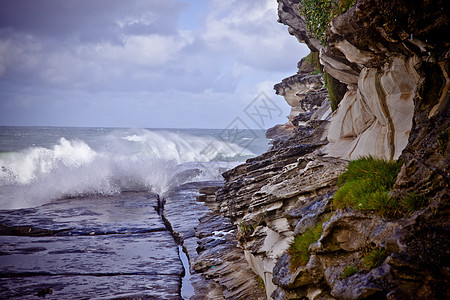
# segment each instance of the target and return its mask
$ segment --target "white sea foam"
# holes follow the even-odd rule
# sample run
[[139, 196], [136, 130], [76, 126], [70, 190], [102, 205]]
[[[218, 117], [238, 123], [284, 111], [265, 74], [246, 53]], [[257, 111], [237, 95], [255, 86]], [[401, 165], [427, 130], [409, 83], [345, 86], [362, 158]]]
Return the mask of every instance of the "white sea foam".
[[224, 170], [235, 165], [246, 156], [250, 156], [254, 154], [236, 144], [232, 144], [210, 137], [201, 137], [165, 131], [136, 130], [131, 133], [118, 131], [101, 139], [102, 143], [94, 147], [81, 140], [70, 140], [63, 138], [56, 144], [48, 148], [34, 147], [18, 152], [5, 154], [0, 157], [0, 209], [31, 207], [43, 204], [55, 199], [93, 194], [112, 194], [127, 190], [145, 190], [163, 193], [173, 186], [191, 180], [206, 180], [217, 179]]

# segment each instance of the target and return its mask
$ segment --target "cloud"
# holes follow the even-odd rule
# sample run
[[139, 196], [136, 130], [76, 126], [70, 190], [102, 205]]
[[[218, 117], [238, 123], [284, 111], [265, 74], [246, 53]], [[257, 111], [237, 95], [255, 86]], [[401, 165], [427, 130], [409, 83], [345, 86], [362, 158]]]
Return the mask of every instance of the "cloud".
[[121, 0], [38, 0], [1, 0], [0, 5], [0, 28], [10, 28], [16, 31], [36, 36], [60, 39], [77, 38], [84, 42], [95, 42], [107, 40], [118, 42], [123, 34], [176, 34], [176, 25], [178, 16], [181, 10], [188, 6], [172, 1], [144, 0], [129, 0], [125, 2]]
[[108, 126], [114, 126], [114, 120], [124, 119], [120, 126], [126, 126], [123, 112], [127, 111], [129, 125], [150, 123], [192, 128], [193, 119], [199, 127], [219, 127], [215, 122], [223, 124], [238, 115], [240, 110], [262, 90], [270, 90], [270, 85], [295, 72], [297, 61], [307, 54], [293, 37], [289, 36], [286, 27], [277, 23], [276, 0], [222, 1], [201, 2], [192, 0], [183, 2], [150, 0], [39, 0], [1, 0], [0, 5], [0, 107], [0, 121], [4, 124], [45, 124], [57, 125], [61, 120], [68, 122], [60, 125], [95, 126], [95, 122], [110, 122]]
[[300, 45], [293, 41], [292, 37], [287, 34], [286, 27], [276, 23], [277, 15], [277, 2], [272, 0], [260, 1], [213, 1], [215, 7], [207, 18], [206, 23], [206, 31], [203, 37], [210, 48], [221, 55], [228, 55], [238, 57], [241, 64], [245, 64], [253, 68], [271, 71], [281, 71], [292, 66], [290, 57], [299, 60], [298, 56], [302, 49]]

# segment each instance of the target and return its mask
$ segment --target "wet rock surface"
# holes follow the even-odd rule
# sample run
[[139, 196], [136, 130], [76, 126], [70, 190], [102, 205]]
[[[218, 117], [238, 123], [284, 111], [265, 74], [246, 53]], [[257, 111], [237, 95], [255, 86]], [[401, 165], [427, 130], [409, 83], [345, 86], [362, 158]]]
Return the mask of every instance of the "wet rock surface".
[[[0, 298], [30, 299], [44, 297], [51, 299], [75, 298], [165, 299], [264, 299], [264, 292], [257, 277], [250, 269], [244, 257], [244, 251], [236, 246], [237, 228], [227, 219], [218, 215], [215, 193], [223, 182], [214, 181], [183, 184], [160, 196], [141, 192], [129, 192], [107, 197], [92, 197], [63, 199], [36, 208], [0, 211], [0, 268]], [[186, 270], [179, 259], [183, 251], [186, 255]]]
[[237, 227], [231, 223], [229, 219], [222, 217], [217, 210], [218, 206], [215, 193], [224, 182], [203, 182], [201, 183], [185, 184], [174, 190], [164, 196], [165, 201], [164, 208], [166, 217], [173, 229], [175, 236], [180, 237], [180, 241], [189, 259], [190, 265], [190, 284], [194, 287], [189, 299], [264, 299], [264, 292], [256, 275], [252, 272], [245, 259], [243, 250], [237, 247]]
[[179, 275], [170, 276], [164, 275], [133, 275], [97, 276], [61, 275], [49, 276], [45, 276], [4, 278], [0, 278], [0, 292], [3, 299], [43, 299], [43, 292], [47, 291], [44, 299], [134, 299], [180, 299], [178, 291], [179, 287]]
[[90, 197], [59, 200], [37, 208], [0, 212], [0, 221], [3, 225], [0, 249], [0, 298], [29, 299], [38, 298], [38, 292], [48, 290], [45, 294], [47, 299], [88, 298], [103, 297], [176, 299], [180, 299], [180, 279], [183, 271], [175, 241], [154, 208], [157, 204], [156, 195], [130, 192], [108, 197]]

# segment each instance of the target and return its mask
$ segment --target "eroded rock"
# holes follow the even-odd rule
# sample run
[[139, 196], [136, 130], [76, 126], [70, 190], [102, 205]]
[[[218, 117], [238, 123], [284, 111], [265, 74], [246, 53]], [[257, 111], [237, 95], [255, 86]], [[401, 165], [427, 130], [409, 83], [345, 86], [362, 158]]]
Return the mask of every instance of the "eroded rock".
[[[448, 140], [449, 56], [448, 17], [444, 14], [444, 1], [415, 3], [404, 1], [358, 0], [353, 8], [332, 21], [327, 31], [328, 44], [325, 48], [307, 31], [304, 18], [298, 14], [299, 0], [278, 0], [280, 22], [289, 26], [289, 32], [315, 52], [319, 52], [324, 71], [347, 86], [347, 91], [337, 110], [329, 117], [327, 102], [322, 90], [320, 76], [309, 76], [303, 71], [284, 80], [275, 87], [277, 93], [284, 96], [292, 108], [288, 123], [272, 130], [273, 146], [270, 151], [224, 174], [227, 183], [217, 193], [220, 210], [240, 229], [238, 238], [250, 267], [266, 282], [267, 296], [276, 299], [354, 299], [373, 298], [404, 299], [415, 297], [422, 299], [438, 299], [448, 295], [448, 255], [437, 248], [448, 249], [449, 216], [448, 177]], [[426, 198], [425, 207], [395, 219], [387, 219], [370, 212], [363, 213], [351, 210], [335, 211], [329, 203], [336, 188], [337, 178], [345, 169], [348, 160], [369, 155], [389, 160], [401, 158], [405, 161], [391, 195], [400, 201], [409, 193], [417, 193]], [[333, 215], [324, 223], [322, 234], [318, 241], [309, 246], [310, 258], [306, 265], [292, 268], [287, 250], [294, 237], [315, 226], [326, 215]], [[367, 256], [374, 251], [381, 253], [380, 261], [370, 267], [366, 265]], [[342, 276], [347, 267], [355, 267], [355, 273]], [[313, 98], [319, 94], [323, 102]]]

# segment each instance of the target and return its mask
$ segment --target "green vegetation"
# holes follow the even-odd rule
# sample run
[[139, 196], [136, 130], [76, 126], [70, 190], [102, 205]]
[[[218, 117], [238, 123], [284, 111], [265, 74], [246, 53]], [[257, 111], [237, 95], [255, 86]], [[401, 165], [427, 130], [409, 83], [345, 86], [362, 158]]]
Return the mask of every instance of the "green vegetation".
[[304, 16], [306, 21], [308, 30], [323, 44], [327, 43], [326, 42], [326, 29], [330, 21], [337, 16], [345, 12], [351, 8], [356, 2], [356, 0], [301, 0], [299, 7], [300, 13]]
[[300, 71], [308, 72], [311, 68], [311, 66], [314, 67], [314, 71], [309, 75], [317, 75], [321, 73], [321, 67], [319, 59], [319, 52], [315, 52], [311, 51], [307, 56], [302, 59], [302, 65], [299, 70]]
[[342, 275], [342, 279], [348, 278], [349, 277], [353, 275], [359, 271], [359, 268], [357, 266], [353, 265], [349, 266], [346, 266], [343, 271]]
[[408, 193], [406, 197], [401, 200], [401, 204], [404, 211], [408, 213], [417, 210], [421, 208], [425, 205], [425, 199], [422, 195], [418, 195], [415, 193], [410, 192], [412, 193]]
[[263, 277], [257, 276], [258, 280], [259, 283], [261, 288], [265, 291], [266, 291], [264, 280], [261, 278]]
[[357, 0], [341, 0], [336, 4], [334, 3], [332, 12], [331, 13], [332, 17], [331, 19], [340, 15], [346, 12], [352, 7], [355, 5], [356, 1]]
[[323, 72], [323, 68], [320, 63], [319, 56], [319, 52], [315, 52], [311, 51], [307, 56], [302, 59], [302, 64], [299, 70], [301, 72], [309, 71], [312, 65], [316, 69], [312, 72], [308, 74], [313, 75], [317, 75], [323, 73], [325, 83], [325, 87], [328, 91], [329, 97], [330, 102], [332, 111], [335, 111], [337, 109], [338, 105], [344, 96], [347, 90], [347, 85], [342, 83], [338, 80], [333, 77], [329, 74]]
[[294, 270], [302, 265], [306, 265], [310, 258], [310, 254], [309, 247], [312, 244], [317, 242], [322, 234], [322, 230], [323, 222], [318, 222], [314, 228], [309, 228], [302, 234], [295, 237], [288, 251], [290, 258], [291, 269]]
[[390, 216], [394, 215], [399, 211], [400, 207], [397, 201], [388, 194], [394, 183], [402, 164], [399, 162], [382, 160], [369, 156], [357, 160], [351, 161], [346, 172], [340, 175], [338, 181], [341, 186], [336, 193], [333, 200], [333, 205], [338, 208], [344, 208], [351, 207], [358, 210], [372, 210], [382, 216]]
[[326, 36], [325, 32], [328, 25], [330, 21], [330, 16], [332, 8], [332, 0], [302, 0], [299, 6], [300, 13], [305, 17], [307, 24], [307, 29], [319, 40], [324, 44], [326, 40]]
[[347, 90], [347, 85], [342, 83], [327, 73], [324, 73], [325, 87], [328, 91], [330, 103], [332, 111], [335, 111], [338, 107], [338, 105], [343, 98]]
[[364, 257], [363, 262], [364, 267], [369, 271], [377, 267], [382, 264], [388, 255], [387, 254], [384, 248], [376, 248], [370, 252]]
[[306, 57], [310, 58], [308, 60], [308, 62], [314, 66], [316, 71], [321, 72], [322, 65], [321, 67], [319, 56], [319, 52], [315, 52], [313, 51]]
[[372, 211], [377, 214], [384, 217], [400, 217], [426, 206], [427, 201], [425, 197], [412, 192], [408, 193], [404, 198], [393, 198], [390, 193], [402, 164], [401, 162], [389, 161], [374, 158], [370, 156], [351, 161], [346, 172], [340, 175], [338, 179], [338, 183], [340, 187], [335, 194], [333, 200], [333, 204], [337, 209], [351, 208], [363, 211]]
[[238, 225], [239, 230], [238, 239], [240, 242], [244, 242], [248, 240], [249, 238], [253, 233], [256, 227], [255, 225], [243, 225], [242, 223]]

